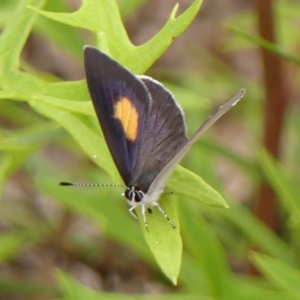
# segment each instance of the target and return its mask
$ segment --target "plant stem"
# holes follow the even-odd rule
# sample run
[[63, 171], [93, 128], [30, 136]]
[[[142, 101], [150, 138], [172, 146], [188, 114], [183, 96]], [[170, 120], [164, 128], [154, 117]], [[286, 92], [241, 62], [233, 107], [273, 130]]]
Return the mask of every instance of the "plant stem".
[[[282, 135], [284, 116], [288, 105], [288, 101], [290, 97], [290, 88], [288, 84], [284, 62], [279, 56], [267, 50], [260, 48], [263, 70], [264, 87], [265, 91], [263, 133], [263, 145], [275, 158], [280, 159], [280, 143]], [[258, 218], [274, 231], [279, 233], [280, 225], [280, 220], [278, 203], [274, 192], [266, 182], [261, 182], [258, 192], [257, 201], [254, 208], [254, 212]], [[275, 44], [277, 43], [276, 32], [276, 27], [274, 13], [274, 0], [255, 0], [254, 4], [257, 15], [258, 29], [260, 37], [265, 39]], [[256, 273], [253, 269], [250, 273]]]

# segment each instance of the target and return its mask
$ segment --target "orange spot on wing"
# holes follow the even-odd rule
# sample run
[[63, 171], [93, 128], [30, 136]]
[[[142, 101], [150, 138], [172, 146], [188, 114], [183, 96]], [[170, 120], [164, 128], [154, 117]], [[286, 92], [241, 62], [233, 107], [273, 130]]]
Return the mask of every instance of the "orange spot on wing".
[[114, 115], [113, 117], [117, 119], [121, 122], [123, 128], [126, 136], [126, 139], [131, 141], [135, 141], [137, 137], [138, 127], [138, 120], [139, 116], [137, 110], [129, 99], [125, 97], [122, 97], [115, 103], [114, 108]]

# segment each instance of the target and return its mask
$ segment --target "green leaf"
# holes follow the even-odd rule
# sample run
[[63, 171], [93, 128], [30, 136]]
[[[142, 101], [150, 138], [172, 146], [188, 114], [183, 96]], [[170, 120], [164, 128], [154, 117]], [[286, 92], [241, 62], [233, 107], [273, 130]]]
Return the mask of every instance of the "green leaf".
[[120, 176], [117, 171], [115, 167], [110, 154], [108, 150], [101, 131], [98, 124], [92, 123], [89, 119], [85, 118], [81, 115], [74, 114], [64, 110], [56, 106], [49, 105], [49, 103], [40, 101], [31, 101], [30, 103], [33, 108], [43, 115], [54, 120], [63, 126], [74, 138], [85, 152], [90, 158], [110, 175], [115, 183], [122, 183]]
[[87, 29], [95, 33], [98, 39], [97, 44], [101, 50], [109, 54], [135, 73], [140, 74], [144, 73], [163, 53], [171, 44], [173, 40], [185, 30], [197, 14], [203, 0], [195, 0], [191, 6], [183, 13], [179, 16], [175, 17], [179, 5], [174, 7], [168, 20], [164, 27], [150, 40], [141, 46], [136, 47], [130, 42], [120, 16], [116, 1], [98, 0], [85, 0], [79, 10], [71, 14], [67, 13], [56, 13], [43, 11], [30, 5], [31, 9], [50, 19], [77, 27]]
[[80, 284], [70, 276], [65, 273], [61, 272], [58, 272], [57, 276], [57, 280], [60, 286], [60, 289], [63, 297], [60, 299], [65, 300], [83, 300], [81, 299], [90, 300], [96, 300], [105, 299], [96, 292]]
[[277, 194], [281, 201], [285, 206], [293, 217], [293, 221], [299, 224], [300, 222], [300, 204], [299, 200], [300, 198], [299, 185], [294, 179], [289, 177], [283, 167], [277, 162], [271, 156], [268, 152], [264, 150], [260, 152], [258, 157], [261, 169], [263, 170], [264, 174], [267, 179], [269, 183]]
[[222, 299], [226, 299], [249, 300], [264, 300], [268, 299], [277, 300], [297, 300], [300, 299], [296, 297], [287, 292], [278, 290], [271, 286], [266, 284], [265, 282], [260, 279], [256, 280], [252, 277], [240, 276], [238, 277], [231, 277], [230, 282], [228, 282]]
[[137, 208], [137, 212], [141, 227], [146, 241], [155, 258], [165, 275], [176, 285], [180, 269], [182, 256], [182, 243], [179, 228], [179, 222], [175, 202], [169, 194], [160, 198], [160, 205], [177, 228], [173, 228], [160, 212], [154, 207], [152, 210], [152, 214], [147, 214], [147, 219], [149, 231], [146, 230], [142, 215], [140, 209]]
[[27, 9], [27, 5], [31, 4], [37, 7], [42, 7], [47, 0], [25, 0], [23, 1], [18, 1], [18, 6], [10, 17], [9, 20], [0, 36], [0, 79], [6, 69], [17, 69], [22, 48], [27, 39], [37, 15], [37, 14], [32, 12]]
[[263, 223], [254, 216], [249, 209], [240, 204], [232, 202], [232, 204], [229, 210], [217, 209], [219, 210], [213, 209], [207, 206], [203, 206], [201, 209], [207, 214], [207, 213], [217, 219], [223, 218], [227, 222], [231, 224], [240, 231], [241, 231], [246, 238], [253, 244], [269, 254], [274, 256], [280, 259], [290, 263], [295, 263], [296, 259], [293, 251], [286, 242], [279, 237], [269, 228]]
[[[23, 295], [21, 296], [25, 298], [25, 295], [35, 296], [32, 298], [38, 298], [57, 299], [53, 297], [58, 297], [59, 293], [59, 291], [55, 288], [45, 286], [38, 283], [34, 283], [31, 281], [25, 281], [24, 279], [16, 280], [9, 280], [2, 278], [0, 278], [0, 290], [3, 295], [4, 293], [8, 294], [8, 293], [12, 295], [11, 299], [15, 296], [16, 292], [17, 291], [19, 295]], [[6, 296], [6, 298], [9, 299], [7, 295]]]
[[185, 248], [189, 254], [191, 254], [195, 260], [195, 264], [203, 271], [206, 282], [205, 286], [208, 290], [207, 293], [219, 300], [227, 287], [226, 285], [228, 281], [229, 273], [229, 269], [224, 250], [219, 242], [215, 233], [211, 227], [201, 215], [199, 208], [196, 207], [195, 203], [187, 203], [184, 199], [180, 199], [179, 212]]
[[27, 147], [15, 149], [14, 150], [12, 149], [8, 151], [4, 151], [1, 153], [0, 160], [0, 195], [2, 195], [3, 187], [4, 187], [8, 177], [16, 170], [27, 161], [29, 156], [36, 150], [38, 146], [33, 146], [35, 147]]
[[115, 293], [101, 292], [97, 292], [90, 289], [81, 285], [77, 281], [67, 274], [62, 272], [58, 272], [57, 277], [57, 281], [59, 282], [60, 286], [63, 296], [62, 300], [83, 300], [81, 299], [90, 300], [128, 300], [132, 299], [141, 300], [153, 300], [154, 298], [157, 300], [212, 300], [211, 298], [203, 297], [196, 295], [172, 294], [158, 295], [152, 296], [154, 295], [128, 295]]
[[34, 96], [32, 103], [36, 102], [37, 103], [44, 103], [52, 107], [72, 112], [83, 114], [89, 116], [95, 116], [95, 112], [92, 105], [91, 101], [79, 101], [65, 100], [57, 97], [53, 97], [44, 95], [37, 95], [39, 96]]
[[284, 290], [289, 291], [293, 295], [300, 297], [300, 271], [278, 260], [261, 253], [252, 253], [251, 259], [255, 264], [257, 268], [279, 287]]
[[26, 239], [24, 233], [12, 232], [11, 233], [3, 234], [0, 237], [0, 243], [1, 247], [0, 248], [0, 262], [4, 262], [13, 258], [15, 254], [19, 251], [21, 247], [24, 243]]
[[220, 194], [210, 186], [202, 179], [198, 176], [192, 172], [180, 166], [178, 166], [173, 173], [170, 178], [169, 182], [170, 190], [176, 195], [180, 196], [185, 199], [191, 199], [203, 204], [219, 207], [228, 208], [228, 205]]
[[258, 45], [263, 48], [283, 58], [288, 61], [292, 62], [298, 65], [300, 65], [300, 59], [299, 57], [288, 52], [280, 46], [272, 43], [262, 38], [251, 35], [236, 27], [231, 25], [225, 25], [225, 29], [226, 28], [243, 38], [249, 41], [254, 44]]

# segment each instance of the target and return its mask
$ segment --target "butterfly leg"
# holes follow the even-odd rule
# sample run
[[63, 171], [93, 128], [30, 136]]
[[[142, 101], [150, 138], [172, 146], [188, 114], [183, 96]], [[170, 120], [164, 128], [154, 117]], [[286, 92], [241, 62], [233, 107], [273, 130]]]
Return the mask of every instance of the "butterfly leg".
[[171, 220], [166, 213], [157, 202], [153, 202], [153, 204], [152, 205], [157, 207], [158, 209], [161, 213], [167, 220], [171, 226], [175, 229], [176, 227], [172, 221]]
[[146, 218], [146, 209], [147, 209], [146, 205], [141, 205], [142, 214], [145, 227], [147, 231], [148, 232], [149, 232], [148, 227], [147, 221]]
[[[148, 224], [146, 218], [146, 208], [148, 208], [144, 205], [140, 206], [142, 207], [142, 215], [145, 227], [147, 231], [149, 231], [148, 228]], [[130, 207], [129, 212], [131, 215], [132, 216], [137, 220], [138, 220], [138, 218], [134, 211], [135, 211], [135, 206], [131, 207], [131, 209]]]
[[131, 215], [132, 216], [137, 220], [138, 220], [138, 218], [134, 211], [135, 207], [136, 206], [134, 206], [130, 208], [129, 211], [129, 212]]

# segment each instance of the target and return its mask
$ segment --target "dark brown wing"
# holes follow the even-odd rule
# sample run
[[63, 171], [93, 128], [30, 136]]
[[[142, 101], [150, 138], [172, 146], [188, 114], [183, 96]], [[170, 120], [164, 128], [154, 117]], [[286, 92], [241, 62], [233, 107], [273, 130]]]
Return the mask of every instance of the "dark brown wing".
[[93, 104], [106, 141], [117, 168], [126, 185], [130, 184], [140, 150], [144, 130], [150, 109], [151, 105], [151, 98], [145, 85], [141, 80], [120, 64], [95, 48], [87, 46], [84, 50], [86, 79]]
[[171, 93], [167, 90], [158, 82], [146, 76], [142, 76], [140, 77], [150, 93], [152, 98], [152, 104], [149, 116], [146, 122], [143, 135], [143, 139], [134, 173], [136, 176], [130, 184], [139, 186], [146, 193], [153, 180], [160, 171], [187, 142], [184, 120], [182, 111], [175, 101]]

